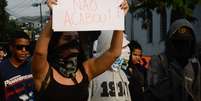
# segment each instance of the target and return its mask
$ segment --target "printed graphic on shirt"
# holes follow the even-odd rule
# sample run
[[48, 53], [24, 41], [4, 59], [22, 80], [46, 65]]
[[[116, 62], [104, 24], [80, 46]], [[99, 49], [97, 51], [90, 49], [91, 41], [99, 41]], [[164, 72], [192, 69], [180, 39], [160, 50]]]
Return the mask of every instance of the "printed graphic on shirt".
[[28, 79], [32, 79], [32, 74], [28, 74], [30, 75], [23, 75], [25, 76], [18, 75], [13, 77], [8, 80], [4, 81], [5, 87], [10, 86], [12, 86], [19, 82], [23, 82], [23, 81]]
[[126, 69], [126, 68], [128, 64], [128, 60], [125, 59], [121, 57], [118, 57], [114, 63], [113, 63], [111, 67], [112, 67], [113, 70], [117, 71], [121, 68]]
[[[114, 81], [110, 81], [110, 82], [105, 81], [101, 83], [102, 93], [100, 93], [100, 96], [103, 97], [107, 97], [112, 96], [110, 97], [120, 96], [118, 97], [124, 96], [128, 96], [129, 94], [128, 90], [127, 92], [128, 86], [129, 85], [125, 82], [121, 82], [121, 81], [115, 84]], [[116, 93], [117, 91], [117, 95]]]
[[129, 85], [128, 79], [127, 78], [124, 72], [120, 69], [118, 71], [112, 70], [108, 70], [104, 72], [104, 73], [97, 77], [92, 80], [91, 85], [91, 89], [89, 90], [91, 94], [90, 101], [131, 101], [130, 93], [128, 85]]
[[28, 74], [30, 75], [18, 75], [13, 77], [9, 79], [4, 81], [4, 87], [0, 87], [4, 89], [5, 97], [5, 99], [9, 101], [15, 99], [21, 101], [33, 101], [34, 96], [33, 95], [33, 85], [32, 78], [33, 80], [32, 74]]

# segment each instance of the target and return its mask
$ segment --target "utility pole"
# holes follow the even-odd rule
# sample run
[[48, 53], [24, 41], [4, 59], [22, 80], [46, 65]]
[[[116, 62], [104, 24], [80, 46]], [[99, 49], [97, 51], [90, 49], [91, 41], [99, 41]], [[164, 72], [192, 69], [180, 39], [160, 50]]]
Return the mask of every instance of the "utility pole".
[[42, 3], [33, 3], [32, 6], [34, 7], [38, 7], [39, 5], [40, 15], [40, 22], [41, 26], [40, 26], [42, 31], [43, 27], [43, 23], [42, 12]]
[[42, 11], [42, 5], [43, 4], [39, 3], [40, 9], [40, 17], [41, 27], [41, 31], [43, 28], [43, 24]]

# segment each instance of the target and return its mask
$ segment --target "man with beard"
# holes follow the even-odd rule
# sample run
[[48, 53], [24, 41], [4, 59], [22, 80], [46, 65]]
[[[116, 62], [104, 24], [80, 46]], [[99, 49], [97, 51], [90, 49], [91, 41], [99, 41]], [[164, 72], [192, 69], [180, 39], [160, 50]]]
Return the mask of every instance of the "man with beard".
[[0, 65], [0, 101], [33, 101], [33, 93], [34, 89], [33, 83], [33, 79], [31, 71], [31, 63], [28, 58], [29, 56], [29, 51], [30, 41], [29, 36], [25, 33], [21, 31], [17, 31], [14, 36], [9, 43], [10, 53], [11, 51], [11, 56], [7, 59], [1, 62]]
[[201, 75], [199, 61], [194, 57], [195, 51], [195, 47], [196, 43], [194, 31], [193, 26], [185, 19], [179, 19], [181, 20], [177, 20], [172, 24], [170, 29], [168, 33], [167, 39], [165, 45], [165, 52], [162, 54], [153, 57], [151, 63], [151, 67], [149, 68], [148, 77], [148, 86], [145, 93], [145, 97], [146, 101], [201, 101], [201, 95], [200, 85], [201, 87], [200, 80], [201, 80], [200, 73]]
[[[104, 53], [100, 57], [87, 59], [83, 56], [84, 50], [80, 47], [79, 38], [79, 34], [76, 32], [52, 32], [52, 21], [50, 20], [42, 32], [36, 44], [35, 50], [33, 55], [32, 66], [33, 73], [35, 85], [38, 95], [37, 97], [39, 101], [87, 101], [88, 97], [88, 89], [89, 81], [95, 77], [99, 75], [109, 68], [118, 56], [120, 55], [121, 51], [123, 35], [123, 31], [119, 30], [114, 31], [114, 32], [110, 48]], [[126, 14], [128, 10], [128, 4], [126, 0], [119, 6]], [[48, 0], [49, 8], [57, 1], [55, 0]]]

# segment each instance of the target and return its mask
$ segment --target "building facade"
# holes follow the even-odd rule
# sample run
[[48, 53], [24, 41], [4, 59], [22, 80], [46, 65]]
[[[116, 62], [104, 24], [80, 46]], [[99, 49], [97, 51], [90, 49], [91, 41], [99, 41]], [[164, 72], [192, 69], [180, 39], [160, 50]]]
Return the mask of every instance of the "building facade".
[[[142, 18], [138, 18], [136, 17], [137, 11], [133, 13], [129, 12], [127, 16], [126, 17], [126, 33], [128, 36], [128, 40], [137, 40], [141, 45], [143, 49], [143, 53], [146, 55], [154, 55], [160, 53], [164, 51], [164, 40], [168, 30], [170, 26], [171, 20], [171, 8], [165, 8], [166, 12], [165, 16], [166, 18], [165, 23], [162, 24], [161, 21], [162, 23], [161, 15], [157, 13], [156, 14], [156, 10], [151, 10], [151, 14], [148, 15], [150, 19], [151, 17], [151, 23], [149, 23], [150, 26], [146, 29], [142, 28], [143, 24], [143, 20]], [[193, 12], [193, 16], [197, 19], [191, 23], [194, 25], [196, 33], [195, 32], [196, 36], [198, 42], [201, 42], [201, 6], [196, 6], [196, 7]]]

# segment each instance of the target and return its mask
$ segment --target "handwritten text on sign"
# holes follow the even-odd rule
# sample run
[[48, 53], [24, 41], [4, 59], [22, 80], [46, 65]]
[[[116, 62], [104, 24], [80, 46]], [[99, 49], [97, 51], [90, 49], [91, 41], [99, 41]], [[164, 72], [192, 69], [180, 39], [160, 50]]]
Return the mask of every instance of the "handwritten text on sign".
[[124, 13], [120, 8], [119, 6], [122, 2], [122, 0], [58, 0], [58, 5], [54, 6], [53, 9], [53, 27], [54, 31], [72, 31], [91, 30], [124, 30]]

